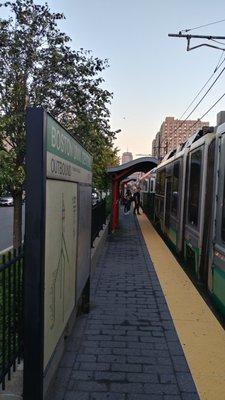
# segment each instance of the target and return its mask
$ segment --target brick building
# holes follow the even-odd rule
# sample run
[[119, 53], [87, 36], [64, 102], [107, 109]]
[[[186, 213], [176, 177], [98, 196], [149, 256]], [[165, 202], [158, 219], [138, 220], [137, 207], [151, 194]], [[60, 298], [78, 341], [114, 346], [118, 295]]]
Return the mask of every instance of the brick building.
[[[209, 126], [209, 122], [205, 122], [193, 120], [187, 120], [185, 121], [176, 119], [173, 117], [166, 117], [160, 128], [160, 131], [156, 135], [155, 139], [153, 139], [152, 144], [152, 155], [160, 159], [161, 159], [170, 151], [178, 147], [182, 143], [186, 141], [188, 137], [189, 137], [194, 133], [199, 130], [204, 126]], [[196, 125], [193, 127], [194, 123]]]

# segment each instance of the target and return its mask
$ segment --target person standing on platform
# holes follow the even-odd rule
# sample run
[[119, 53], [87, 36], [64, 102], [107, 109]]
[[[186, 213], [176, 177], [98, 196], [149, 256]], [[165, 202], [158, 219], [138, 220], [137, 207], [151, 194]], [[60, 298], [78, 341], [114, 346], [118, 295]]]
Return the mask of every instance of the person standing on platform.
[[135, 215], [137, 210], [137, 214], [140, 215], [140, 210], [139, 212], [140, 204], [140, 188], [137, 188], [133, 196], [135, 206], [133, 212]]
[[126, 193], [124, 205], [124, 213], [127, 214], [130, 212], [132, 199], [131, 191], [128, 189]]

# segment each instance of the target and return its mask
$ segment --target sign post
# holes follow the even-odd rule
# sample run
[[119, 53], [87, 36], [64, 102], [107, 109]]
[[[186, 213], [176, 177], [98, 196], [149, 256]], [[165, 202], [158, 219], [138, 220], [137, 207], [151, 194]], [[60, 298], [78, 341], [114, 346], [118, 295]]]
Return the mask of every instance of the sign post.
[[25, 249], [25, 290], [24, 307], [25, 311], [24, 342], [24, 400], [40, 400], [44, 399], [49, 379], [46, 378], [53, 363], [55, 350], [65, 330], [69, 320], [76, 306], [76, 282], [77, 272], [79, 197], [79, 185], [85, 185], [91, 188], [92, 176], [92, 158], [86, 150], [53, 118], [47, 112], [40, 108], [33, 108], [28, 110], [27, 121], [27, 151], [26, 166], [27, 170], [26, 193], [26, 226]]

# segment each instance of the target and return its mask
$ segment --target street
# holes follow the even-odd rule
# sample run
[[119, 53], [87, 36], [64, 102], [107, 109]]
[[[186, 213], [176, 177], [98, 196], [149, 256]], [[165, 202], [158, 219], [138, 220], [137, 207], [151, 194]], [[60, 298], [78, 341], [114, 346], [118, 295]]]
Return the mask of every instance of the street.
[[[1, 251], [11, 246], [13, 241], [13, 207], [0, 207], [0, 251]], [[24, 223], [25, 211], [25, 207], [23, 204], [23, 236], [24, 234]]]

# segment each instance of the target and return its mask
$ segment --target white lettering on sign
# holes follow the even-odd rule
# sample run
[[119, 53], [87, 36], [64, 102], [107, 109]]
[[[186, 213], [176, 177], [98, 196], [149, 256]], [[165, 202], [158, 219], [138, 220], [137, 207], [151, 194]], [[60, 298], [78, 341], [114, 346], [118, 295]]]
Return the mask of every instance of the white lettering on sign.
[[58, 129], [54, 126], [52, 126], [51, 129], [51, 145], [54, 150], [54, 148], [56, 149], [63, 154], [67, 155], [67, 156], [72, 158], [75, 160], [79, 160], [81, 163], [82, 161], [86, 164], [89, 165], [89, 155], [82, 152], [80, 146], [78, 146], [76, 142], [71, 140], [71, 139], [64, 134]]

